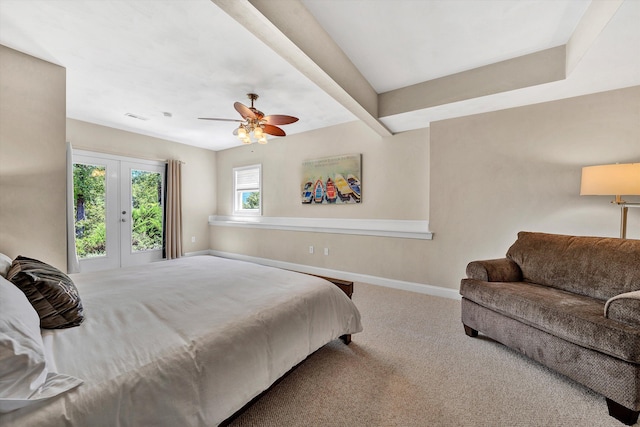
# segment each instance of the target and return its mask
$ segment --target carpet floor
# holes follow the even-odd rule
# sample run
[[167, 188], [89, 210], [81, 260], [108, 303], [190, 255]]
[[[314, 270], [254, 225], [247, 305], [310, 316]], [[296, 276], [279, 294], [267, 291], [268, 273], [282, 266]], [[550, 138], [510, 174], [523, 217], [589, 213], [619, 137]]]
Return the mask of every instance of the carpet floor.
[[460, 319], [460, 302], [453, 300], [356, 282], [353, 298], [362, 315], [364, 331], [354, 335], [352, 343], [347, 346], [337, 339], [313, 354], [231, 423], [233, 427], [246, 426], [405, 426], [450, 426], [546, 426], [620, 427], [624, 425], [609, 416], [604, 397], [485, 337], [472, 338], [465, 336]]

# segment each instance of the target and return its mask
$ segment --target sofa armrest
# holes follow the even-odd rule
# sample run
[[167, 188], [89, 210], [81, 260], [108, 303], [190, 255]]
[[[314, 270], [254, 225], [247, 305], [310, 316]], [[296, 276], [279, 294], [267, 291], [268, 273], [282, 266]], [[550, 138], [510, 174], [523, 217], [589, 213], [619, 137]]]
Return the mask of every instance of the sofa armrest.
[[506, 258], [474, 261], [468, 264], [466, 270], [467, 277], [471, 279], [494, 282], [516, 282], [522, 280], [522, 273], [518, 265], [512, 260]]
[[636, 327], [640, 327], [640, 290], [621, 294], [613, 297], [606, 302], [604, 309], [604, 313], [605, 317]]

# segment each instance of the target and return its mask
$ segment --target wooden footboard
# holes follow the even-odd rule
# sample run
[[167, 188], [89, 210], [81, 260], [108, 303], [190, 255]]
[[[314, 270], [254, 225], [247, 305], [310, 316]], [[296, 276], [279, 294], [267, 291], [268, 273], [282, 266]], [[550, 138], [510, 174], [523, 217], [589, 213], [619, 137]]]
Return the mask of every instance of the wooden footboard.
[[[313, 276], [322, 278], [332, 283], [338, 287], [351, 299], [352, 297], [354, 285], [352, 281], [351, 281], [313, 274], [307, 273], [303, 273]], [[340, 338], [344, 343], [348, 345], [351, 341], [351, 334], [341, 335]]]

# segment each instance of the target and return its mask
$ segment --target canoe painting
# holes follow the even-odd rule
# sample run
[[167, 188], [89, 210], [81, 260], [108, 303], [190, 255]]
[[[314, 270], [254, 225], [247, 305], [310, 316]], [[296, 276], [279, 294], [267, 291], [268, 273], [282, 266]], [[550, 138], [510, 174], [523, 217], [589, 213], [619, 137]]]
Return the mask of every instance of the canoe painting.
[[322, 181], [318, 179], [315, 184], [314, 191], [314, 199], [315, 203], [322, 203], [324, 196], [324, 189]]
[[308, 204], [312, 202], [313, 196], [313, 188], [312, 190], [313, 183], [309, 181], [305, 183], [302, 193], [302, 203], [304, 204]]
[[312, 205], [337, 205], [361, 203], [362, 199], [361, 166], [361, 154], [347, 154], [310, 160], [302, 163], [301, 196], [301, 204]]
[[335, 203], [337, 198], [337, 191], [335, 186], [331, 178], [328, 178], [326, 182], [325, 193], [325, 200], [329, 203]]
[[351, 198], [352, 190], [345, 179], [341, 174], [336, 174], [334, 178], [337, 191], [338, 191], [338, 195], [343, 202], [348, 202]]
[[361, 198], [361, 191], [360, 182], [358, 178], [357, 178], [353, 175], [349, 174], [347, 178], [347, 180], [348, 184], [352, 191], [357, 203], [359, 203]]

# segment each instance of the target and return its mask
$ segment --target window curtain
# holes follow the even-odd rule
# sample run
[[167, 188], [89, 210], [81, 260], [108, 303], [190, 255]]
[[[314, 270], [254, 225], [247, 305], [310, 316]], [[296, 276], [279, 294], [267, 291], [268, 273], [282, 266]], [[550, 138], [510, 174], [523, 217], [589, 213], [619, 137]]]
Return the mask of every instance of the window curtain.
[[167, 167], [166, 210], [165, 223], [165, 253], [166, 259], [170, 259], [179, 258], [183, 255], [182, 250], [182, 211], [181, 182], [182, 162], [178, 160], [168, 160]]
[[67, 273], [78, 273], [80, 270], [79, 262], [76, 250], [74, 211], [74, 190], [73, 167], [73, 151], [71, 143], [67, 142], [67, 149], [66, 153], [67, 159], [67, 177], [66, 188], [67, 192], [66, 196], [67, 200]]

